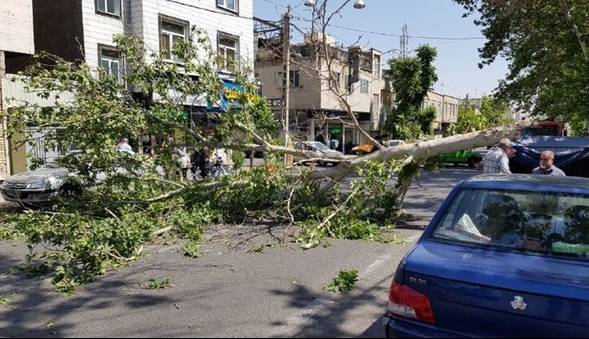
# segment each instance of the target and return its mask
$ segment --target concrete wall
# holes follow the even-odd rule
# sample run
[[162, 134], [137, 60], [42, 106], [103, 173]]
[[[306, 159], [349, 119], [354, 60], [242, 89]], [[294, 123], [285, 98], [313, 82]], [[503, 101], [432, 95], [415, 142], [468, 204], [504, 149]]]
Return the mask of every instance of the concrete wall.
[[1, 0], [0, 5], [0, 50], [11, 52], [27, 54], [34, 54], [33, 20], [33, 15], [32, 0]]

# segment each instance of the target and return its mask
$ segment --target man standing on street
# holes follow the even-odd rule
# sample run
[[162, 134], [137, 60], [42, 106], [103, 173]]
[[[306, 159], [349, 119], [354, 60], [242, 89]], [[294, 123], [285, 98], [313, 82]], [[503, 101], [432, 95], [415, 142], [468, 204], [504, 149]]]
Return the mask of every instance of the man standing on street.
[[561, 176], [566, 176], [566, 174], [560, 169], [554, 165], [554, 152], [549, 150], [545, 150], [547, 151], [542, 152], [540, 158], [540, 166], [533, 169], [532, 174], [540, 175]]
[[509, 159], [515, 155], [515, 150], [512, 148], [510, 139], [505, 138], [500, 140], [496, 148], [486, 154], [482, 162], [483, 169], [483, 173], [487, 174], [502, 173], [511, 173], [509, 165]]

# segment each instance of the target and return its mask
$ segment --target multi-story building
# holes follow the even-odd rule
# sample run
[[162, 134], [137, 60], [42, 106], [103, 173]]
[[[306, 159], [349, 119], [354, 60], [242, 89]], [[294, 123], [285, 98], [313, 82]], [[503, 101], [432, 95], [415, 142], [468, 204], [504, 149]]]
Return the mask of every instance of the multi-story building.
[[0, 181], [4, 179], [11, 171], [10, 155], [10, 148], [6, 131], [6, 122], [2, 115], [6, 106], [6, 99], [8, 97], [6, 88], [9, 82], [7, 79], [7, 74], [14, 73], [19, 70], [22, 60], [34, 53], [33, 24], [33, 13], [32, 0], [2, 0], [2, 4], [0, 10]]
[[431, 91], [428, 91], [421, 108], [432, 107], [436, 108], [436, 116], [432, 127], [436, 134], [445, 134], [450, 125], [457, 122], [458, 114], [458, 109], [461, 104], [461, 99], [456, 97]]
[[[383, 92], [385, 88], [385, 81], [382, 76], [381, 59], [383, 54], [374, 49], [364, 50], [358, 47], [343, 48], [336, 46], [334, 39], [326, 38], [329, 48], [331, 68], [324, 57], [320, 57], [314, 51], [312, 39], [308, 37], [305, 42], [291, 46], [289, 113], [290, 119], [289, 128], [294, 137], [299, 139], [316, 140], [338, 139], [341, 150], [346, 151], [346, 145], [363, 143], [367, 141], [361, 133], [355, 129], [345, 126], [349, 122], [346, 108], [329, 87], [336, 87], [342, 94], [356, 116], [362, 128], [374, 136], [380, 135], [385, 108], [382, 102], [391, 95]], [[256, 77], [261, 81], [262, 94], [270, 100], [277, 114], [281, 114], [283, 109], [284, 69], [279, 40], [274, 41], [259, 41], [255, 64]]]
[[[57, 1], [39, 0], [0, 0], [8, 3], [0, 12], [0, 51], [5, 50], [7, 70], [15, 72], [24, 68], [35, 51], [44, 51], [74, 62], [85, 62], [93, 71], [100, 67], [106, 69], [121, 80], [125, 70], [125, 61], [119, 54], [113, 42], [114, 35], [133, 35], [143, 40], [148, 54], [161, 52], [171, 62], [182, 62], [171, 52], [175, 43], [189, 38], [193, 27], [205, 31], [212, 49], [223, 56], [225, 61], [219, 68], [219, 74], [229, 89], [232, 85], [234, 72], [229, 65], [233, 64], [232, 60], [247, 68], [253, 68], [254, 53], [253, 22], [253, 0], [61, 0]], [[28, 153], [47, 160], [59, 155], [55, 152], [44, 152], [43, 131], [32, 131], [36, 141], [19, 147], [4, 136], [3, 124], [0, 124], [0, 181], [6, 173], [18, 173], [28, 168]], [[3, 80], [9, 95], [0, 95], [0, 98], [13, 97], [35, 103], [40, 106], [50, 106], [52, 101], [27, 93], [18, 76], [10, 75], [12, 81]], [[189, 100], [185, 106], [186, 112], [198, 118], [209, 108], [205, 100]], [[157, 141], [146, 136], [146, 140], [136, 140], [148, 149]], [[59, 98], [71, 98], [71, 93], [59, 93]], [[11, 156], [6, 156], [10, 147], [12, 142]], [[0, 62], [4, 54], [0, 53]]]
[[[92, 70], [99, 66], [109, 70], [114, 75], [120, 78], [125, 69], [124, 61], [119, 55], [113, 43], [113, 35], [128, 34], [136, 36], [143, 40], [148, 52], [163, 52], [172, 63], [180, 61], [171, 51], [175, 42], [188, 39], [193, 26], [206, 31], [212, 47], [228, 61], [233, 59], [245, 66], [253, 67], [254, 53], [253, 22], [253, 0], [62, 0], [58, 1], [34, 0], [35, 40], [38, 50], [44, 50], [71, 61], [84, 60]], [[219, 70], [221, 75], [231, 79], [232, 72], [226, 66]]]

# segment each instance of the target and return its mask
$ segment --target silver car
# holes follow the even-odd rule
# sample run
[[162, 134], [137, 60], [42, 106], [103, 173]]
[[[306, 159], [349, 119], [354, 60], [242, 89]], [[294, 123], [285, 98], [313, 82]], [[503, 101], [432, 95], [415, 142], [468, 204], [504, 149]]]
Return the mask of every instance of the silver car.
[[5, 200], [22, 204], [23, 205], [46, 205], [56, 196], [64, 193], [64, 184], [71, 173], [66, 168], [60, 168], [44, 167], [36, 170], [18, 174], [8, 177], [0, 186], [0, 192]]

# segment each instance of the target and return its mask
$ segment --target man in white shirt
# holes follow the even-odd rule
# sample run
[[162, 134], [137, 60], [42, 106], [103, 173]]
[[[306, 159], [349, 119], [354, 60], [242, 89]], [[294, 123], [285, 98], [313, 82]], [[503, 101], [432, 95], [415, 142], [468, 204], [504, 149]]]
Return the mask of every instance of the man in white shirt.
[[486, 154], [482, 161], [483, 173], [487, 174], [502, 173], [511, 173], [509, 165], [509, 158], [513, 157], [516, 153], [514, 149], [512, 148], [510, 139], [505, 138], [500, 140], [496, 148]]
[[117, 146], [117, 150], [121, 152], [126, 152], [132, 154], [134, 154], [134, 152], [132, 148], [128, 143], [128, 138], [122, 138]]

